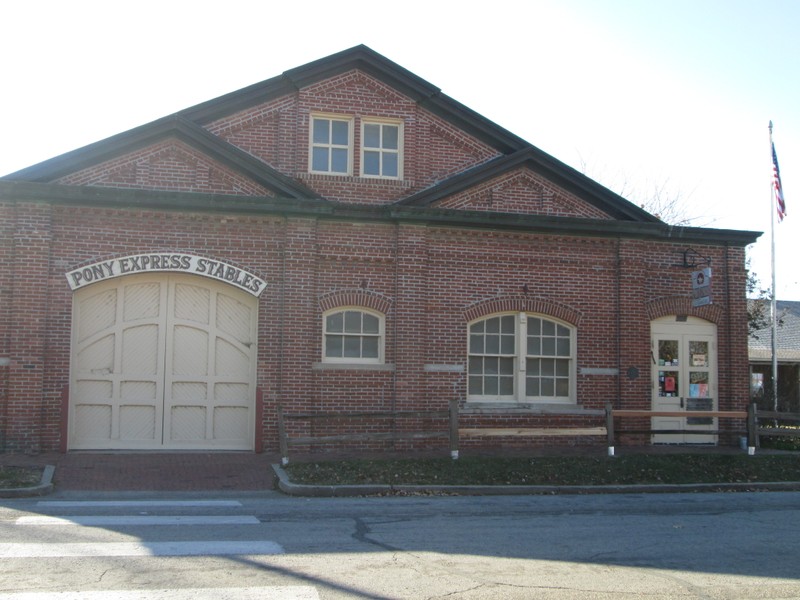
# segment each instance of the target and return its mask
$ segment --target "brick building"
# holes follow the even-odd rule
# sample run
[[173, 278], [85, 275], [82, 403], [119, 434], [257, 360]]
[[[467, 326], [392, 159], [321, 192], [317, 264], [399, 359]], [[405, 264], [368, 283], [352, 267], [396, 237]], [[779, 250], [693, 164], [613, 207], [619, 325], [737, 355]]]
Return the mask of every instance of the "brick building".
[[[440, 92], [432, 85], [362, 45], [12, 174], [0, 179], [0, 432], [1, 451], [204, 449], [261, 451], [278, 449], [277, 413], [440, 410], [457, 397], [463, 426], [558, 428], [602, 425], [602, 408], [742, 410], [749, 401], [744, 251], [759, 233], [670, 226]], [[643, 423], [621, 422], [616, 429], [633, 443], [685, 442], [730, 443], [733, 423], [687, 416], [653, 424], [672, 433], [642, 434]], [[339, 424], [344, 429], [447, 428], [444, 422], [386, 420]], [[557, 444], [604, 443], [602, 438], [565, 436], [497, 439], [492, 443]], [[293, 423], [298, 434], [337, 428], [337, 421]], [[396, 442], [404, 448], [440, 442]]]

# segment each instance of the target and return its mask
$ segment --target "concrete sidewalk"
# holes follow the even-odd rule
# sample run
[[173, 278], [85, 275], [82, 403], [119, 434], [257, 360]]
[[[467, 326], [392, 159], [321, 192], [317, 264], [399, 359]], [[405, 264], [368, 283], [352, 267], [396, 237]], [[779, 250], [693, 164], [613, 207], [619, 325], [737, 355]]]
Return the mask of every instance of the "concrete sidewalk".
[[248, 491], [272, 490], [275, 486], [275, 474], [270, 465], [279, 461], [279, 456], [270, 453], [258, 454], [242, 452], [209, 453], [205, 452], [159, 453], [59, 453], [43, 454], [32, 456], [21, 454], [0, 454], [0, 466], [55, 466], [52, 482], [55, 488], [60, 491]]

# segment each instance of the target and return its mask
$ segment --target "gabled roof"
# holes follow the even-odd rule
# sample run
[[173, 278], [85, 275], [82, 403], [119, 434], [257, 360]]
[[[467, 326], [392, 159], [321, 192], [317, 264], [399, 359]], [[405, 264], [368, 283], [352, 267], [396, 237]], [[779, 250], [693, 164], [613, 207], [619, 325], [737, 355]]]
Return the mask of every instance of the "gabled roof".
[[302, 88], [357, 68], [416, 101], [419, 105], [506, 155], [531, 145], [520, 138], [444, 94], [439, 89], [364, 45], [360, 45], [287, 71], [281, 75], [180, 111], [173, 115], [116, 135], [8, 175], [2, 179], [46, 182], [136, 149], [170, 135], [175, 135], [199, 148], [214, 153], [214, 158], [223, 158], [226, 164], [251, 177], [269, 189], [292, 197], [317, 196], [310, 189], [282, 175], [261, 161], [207, 132], [202, 126], [214, 120], [295, 92]]
[[[352, 70], [357, 69], [382, 82], [417, 102], [421, 107], [493, 148], [500, 156], [399, 201], [394, 206], [405, 214], [412, 210], [434, 209], [437, 201], [520, 167], [528, 168], [603, 211], [614, 219], [632, 224], [658, 225], [659, 236], [697, 237], [714, 231], [688, 228], [669, 228], [654, 216], [479, 114], [445, 95], [441, 90], [363, 44], [284, 72], [278, 76], [186, 109], [169, 116], [10, 174], [0, 180], [23, 182], [51, 183], [67, 175], [171, 137], [178, 139], [272, 191], [280, 198], [327, 201], [301, 182], [279, 172], [266, 163], [209, 132], [203, 125], [237, 112], [296, 92], [302, 88]], [[759, 234], [752, 232], [726, 232], [711, 233], [710, 238], [736, 239], [736, 243], [752, 243]], [[486, 224], [502, 219], [502, 215], [485, 212], [479, 216]], [[541, 216], [528, 215], [523, 221], [543, 222]], [[600, 228], [614, 227], [608, 222]]]
[[255, 157], [207, 131], [202, 127], [179, 115], [172, 115], [67, 153], [11, 174], [2, 179], [36, 182], [50, 182], [64, 176], [166, 139], [177, 139], [200, 151], [209, 157], [244, 175], [280, 196], [299, 198], [318, 198], [316, 194], [309, 188], [279, 172]]
[[510, 155], [502, 156], [464, 172], [397, 202], [397, 204], [412, 206], [429, 206], [454, 194], [470, 189], [476, 185], [521, 167], [528, 168], [600, 209], [617, 219], [651, 222], [661, 222], [659, 219], [589, 178], [533, 146], [529, 146]]
[[184, 110], [179, 113], [186, 118], [204, 124], [230, 114], [282, 96], [351, 70], [358, 69], [410, 98], [426, 109], [498, 150], [503, 153], [513, 152], [529, 145], [526, 141], [492, 122], [481, 115], [442, 93], [440, 89], [366, 46], [359, 45], [352, 48], [286, 71], [281, 75]]

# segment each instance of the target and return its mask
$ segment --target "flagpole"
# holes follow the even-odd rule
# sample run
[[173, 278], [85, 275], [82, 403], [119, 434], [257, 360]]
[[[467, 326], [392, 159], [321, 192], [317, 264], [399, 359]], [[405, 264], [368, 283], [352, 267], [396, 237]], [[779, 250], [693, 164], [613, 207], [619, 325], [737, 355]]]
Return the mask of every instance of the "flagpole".
[[[777, 298], [776, 277], [775, 254], [775, 237], [776, 199], [774, 193], [775, 187], [774, 182], [771, 182], [770, 189], [770, 197], [771, 251], [771, 286], [772, 290], [771, 299], [771, 336], [773, 396], [773, 410], [778, 411], [778, 368], [777, 345]], [[769, 127], [770, 155], [772, 155], [774, 148], [772, 136], [773, 124], [770, 119]]]

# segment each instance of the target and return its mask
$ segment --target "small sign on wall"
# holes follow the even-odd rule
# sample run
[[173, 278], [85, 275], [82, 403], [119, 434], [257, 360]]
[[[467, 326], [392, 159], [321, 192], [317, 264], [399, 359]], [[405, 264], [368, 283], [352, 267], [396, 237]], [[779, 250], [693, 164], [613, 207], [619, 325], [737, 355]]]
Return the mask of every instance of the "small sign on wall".
[[693, 295], [692, 306], [697, 307], [712, 304], [711, 291], [711, 280], [712, 278], [711, 267], [692, 272], [692, 287]]

